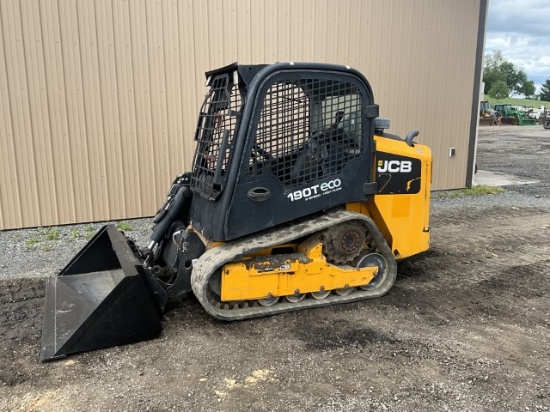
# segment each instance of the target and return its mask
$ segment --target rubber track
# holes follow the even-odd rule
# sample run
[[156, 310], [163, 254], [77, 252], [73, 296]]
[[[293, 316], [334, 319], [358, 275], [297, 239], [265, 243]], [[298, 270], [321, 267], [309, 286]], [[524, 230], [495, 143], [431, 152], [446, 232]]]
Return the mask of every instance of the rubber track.
[[[208, 251], [195, 262], [191, 278], [193, 291], [199, 301], [208, 313], [217, 319], [227, 321], [240, 320], [273, 315], [286, 312], [350, 302], [379, 297], [387, 293], [395, 281], [397, 270], [397, 265], [394, 257], [384, 238], [373, 221], [369, 218], [361, 214], [343, 210], [339, 210], [326, 213], [320, 217], [274, 229], [219, 246]], [[208, 282], [217, 269], [230, 262], [237, 261], [250, 254], [266, 248], [290, 242], [301, 237], [310, 235], [335, 225], [352, 220], [360, 220], [366, 225], [377, 247], [377, 251], [385, 257], [388, 263], [388, 273], [389, 281], [382, 286], [373, 290], [364, 290], [357, 289], [348, 296], [341, 296], [333, 294], [322, 300], [316, 300], [309, 297], [297, 303], [288, 302], [283, 300], [271, 307], [263, 307], [258, 305], [231, 309], [217, 307], [211, 303], [208, 294]]]

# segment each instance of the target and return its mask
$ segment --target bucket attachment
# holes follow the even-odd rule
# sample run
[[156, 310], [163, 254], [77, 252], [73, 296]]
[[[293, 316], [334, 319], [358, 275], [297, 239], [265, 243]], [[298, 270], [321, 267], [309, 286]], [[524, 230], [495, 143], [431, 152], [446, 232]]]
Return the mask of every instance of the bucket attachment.
[[155, 338], [160, 334], [162, 311], [166, 302], [166, 293], [142, 266], [140, 261], [135, 255], [124, 234], [111, 225], [102, 228], [56, 277], [49, 278], [46, 285], [45, 306], [41, 350], [41, 362], [66, 357], [68, 354], [120, 345]]

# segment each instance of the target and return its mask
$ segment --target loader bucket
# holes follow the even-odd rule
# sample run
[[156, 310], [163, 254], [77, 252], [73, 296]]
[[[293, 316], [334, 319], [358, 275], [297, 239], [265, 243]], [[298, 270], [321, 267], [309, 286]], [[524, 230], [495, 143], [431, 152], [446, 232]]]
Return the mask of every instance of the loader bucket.
[[518, 120], [516, 117], [510, 116], [506, 116], [501, 118], [501, 123], [504, 125], [518, 125]]
[[164, 304], [158, 295], [164, 290], [155, 288], [156, 282], [149, 278], [140, 261], [134, 254], [125, 236], [113, 226], [104, 226], [70, 262], [57, 276], [49, 278], [46, 285], [45, 306], [41, 350], [41, 362], [66, 357], [68, 354], [135, 342], [153, 338], [159, 335], [161, 328], [160, 321]]

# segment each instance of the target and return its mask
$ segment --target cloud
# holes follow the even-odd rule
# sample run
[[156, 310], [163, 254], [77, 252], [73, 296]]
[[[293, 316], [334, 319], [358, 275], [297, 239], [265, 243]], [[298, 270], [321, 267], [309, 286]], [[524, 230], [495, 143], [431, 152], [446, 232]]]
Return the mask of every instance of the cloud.
[[485, 47], [486, 53], [497, 49], [502, 51], [504, 57], [526, 72], [528, 76], [538, 85], [544, 83], [546, 79], [550, 77], [550, 50], [548, 46], [550, 42], [550, 25], [548, 19], [550, 15], [550, 2], [546, 0], [531, 0], [527, 2], [519, 0], [491, 0], [489, 6]]

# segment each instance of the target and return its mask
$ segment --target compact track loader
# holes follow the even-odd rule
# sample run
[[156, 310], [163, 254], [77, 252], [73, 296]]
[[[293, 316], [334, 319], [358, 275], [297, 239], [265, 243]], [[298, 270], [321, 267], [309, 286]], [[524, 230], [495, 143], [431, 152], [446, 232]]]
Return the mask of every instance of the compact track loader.
[[161, 317], [169, 300], [192, 291], [207, 312], [218, 320], [231, 321], [380, 297], [390, 290], [396, 279], [397, 261], [429, 249], [429, 208], [432, 155], [428, 147], [412, 142], [419, 132], [413, 131], [404, 139], [386, 132], [390, 120], [378, 118], [379, 110], [368, 82], [357, 70], [338, 65], [303, 63], [279, 63], [270, 65], [232, 65], [206, 73], [208, 91], [200, 112], [195, 133], [196, 148], [192, 170], [177, 177], [169, 190], [166, 203], [156, 215], [149, 245], [140, 249], [113, 226], [104, 226], [58, 275], [47, 282], [41, 357], [43, 361], [63, 357], [72, 353], [154, 338], [161, 332]]

